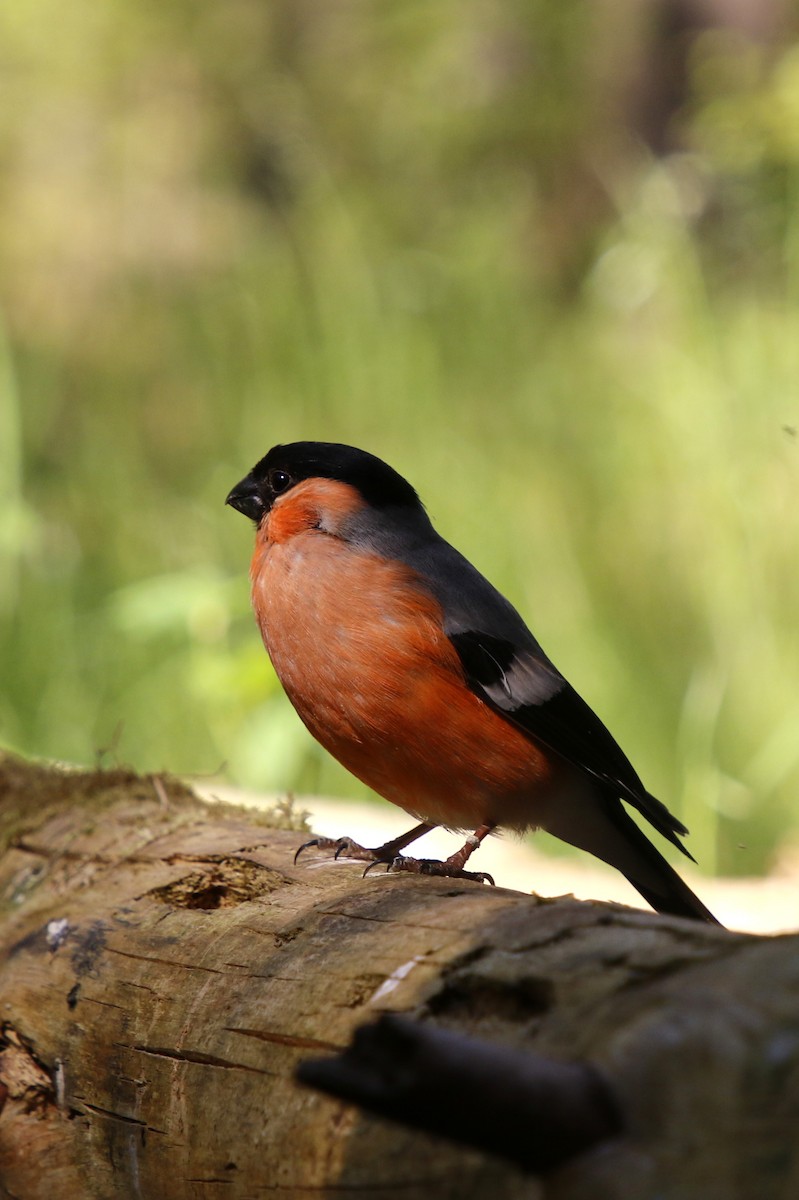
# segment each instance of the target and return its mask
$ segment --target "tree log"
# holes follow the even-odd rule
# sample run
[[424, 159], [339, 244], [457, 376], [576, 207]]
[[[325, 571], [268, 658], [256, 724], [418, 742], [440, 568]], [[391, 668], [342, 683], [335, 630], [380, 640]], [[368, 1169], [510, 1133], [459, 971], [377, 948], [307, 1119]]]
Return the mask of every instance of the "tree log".
[[[799, 937], [759, 938], [607, 904], [547, 899], [459, 881], [362, 872], [352, 864], [292, 858], [302, 834], [273, 828], [251, 811], [204, 804], [177, 782], [120, 771], [75, 773], [35, 766], [0, 758], [0, 1103], [0, 1192], [18, 1200], [183, 1200], [223, 1195], [228, 1200], [263, 1196], [410, 1197], [575, 1200], [791, 1198], [799, 1193]], [[415, 1018], [420, 1028], [448, 1030], [559, 1062], [582, 1064], [611, 1088], [624, 1131], [536, 1177], [499, 1158], [387, 1122], [296, 1083], [297, 1063], [343, 1052], [357, 1028], [389, 1011]]]

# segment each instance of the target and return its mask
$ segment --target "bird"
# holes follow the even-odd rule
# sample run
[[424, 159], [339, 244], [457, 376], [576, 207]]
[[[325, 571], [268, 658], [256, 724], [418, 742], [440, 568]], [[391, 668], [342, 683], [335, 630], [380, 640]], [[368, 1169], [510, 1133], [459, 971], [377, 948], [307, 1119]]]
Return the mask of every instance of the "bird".
[[[340, 443], [301, 441], [274, 446], [229, 493], [225, 502], [255, 523], [255, 545], [250, 568], [252, 606], [265, 647], [288, 698], [312, 736], [357, 778], [418, 821], [411, 830], [373, 849], [348, 839], [317, 838], [301, 847], [318, 846], [393, 869], [494, 883], [490, 875], [467, 870], [465, 865], [489, 833], [542, 829], [618, 869], [657, 913], [719, 923], [643, 832], [624, 805], [634, 808], [660, 835], [694, 861], [680, 840], [688, 831], [660, 800], [650, 794], [610, 732], [548, 657], [513, 605], [457, 550], [436, 531], [415, 489], [399, 472], [370, 452]], [[442, 862], [402, 854], [409, 845], [436, 826], [469, 834], [461, 848]]]

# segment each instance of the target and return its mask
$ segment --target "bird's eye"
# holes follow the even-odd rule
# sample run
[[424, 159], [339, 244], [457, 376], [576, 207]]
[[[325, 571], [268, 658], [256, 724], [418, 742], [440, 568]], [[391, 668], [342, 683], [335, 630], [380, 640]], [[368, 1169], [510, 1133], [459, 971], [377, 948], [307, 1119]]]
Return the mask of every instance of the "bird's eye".
[[286, 472], [281, 470], [273, 469], [269, 474], [268, 479], [270, 487], [274, 494], [279, 494], [287, 490], [291, 483], [291, 476]]

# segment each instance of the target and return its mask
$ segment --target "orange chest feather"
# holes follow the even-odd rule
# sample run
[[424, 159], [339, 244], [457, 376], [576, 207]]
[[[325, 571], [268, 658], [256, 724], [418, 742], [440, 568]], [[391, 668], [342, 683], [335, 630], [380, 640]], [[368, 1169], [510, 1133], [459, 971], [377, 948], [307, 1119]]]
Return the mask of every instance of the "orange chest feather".
[[434, 670], [437, 664], [451, 667], [456, 656], [443, 631], [439, 606], [410, 583], [405, 568], [372, 555], [357, 552], [338, 539], [313, 530], [303, 531], [285, 542], [258, 547], [253, 559], [252, 580], [253, 604], [264, 642], [284, 687], [307, 723], [315, 722], [313, 709], [333, 707], [342, 713], [346, 708], [356, 718], [360, 710], [371, 713], [399, 691], [405, 673]]
[[337, 538], [309, 529], [280, 544], [260, 542], [251, 564], [253, 605], [265, 644], [284, 688], [306, 726], [322, 745], [370, 787], [424, 819], [454, 827], [476, 827], [485, 821], [525, 827], [536, 822], [528, 801], [531, 789], [549, 786], [554, 764], [527, 736], [494, 712], [468, 688], [457, 654], [444, 632], [440, 605], [419, 588], [404, 565], [357, 552]]

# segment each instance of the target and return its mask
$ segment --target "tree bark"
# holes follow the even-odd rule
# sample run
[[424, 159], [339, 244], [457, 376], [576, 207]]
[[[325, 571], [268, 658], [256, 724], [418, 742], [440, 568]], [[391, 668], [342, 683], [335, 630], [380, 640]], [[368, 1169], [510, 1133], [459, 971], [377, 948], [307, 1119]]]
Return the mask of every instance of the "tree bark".
[[[537, 1198], [579, 1200], [792, 1198], [799, 1194], [799, 937], [759, 938], [616, 906], [540, 898], [453, 880], [362, 872], [355, 865], [292, 857], [302, 834], [274, 828], [252, 811], [204, 804], [175, 781], [120, 771], [84, 773], [58, 771], [0, 758], [0, 1033], [0, 1191], [19, 1200], [182, 1200], [223, 1195], [228, 1200], [274, 1194], [299, 1197]], [[344, 1051], [357, 1027], [387, 1012], [553, 1060], [584, 1063], [609, 1085], [622, 1113], [624, 1132], [539, 1177], [486, 1154], [377, 1119], [295, 1083], [298, 1062]]]

